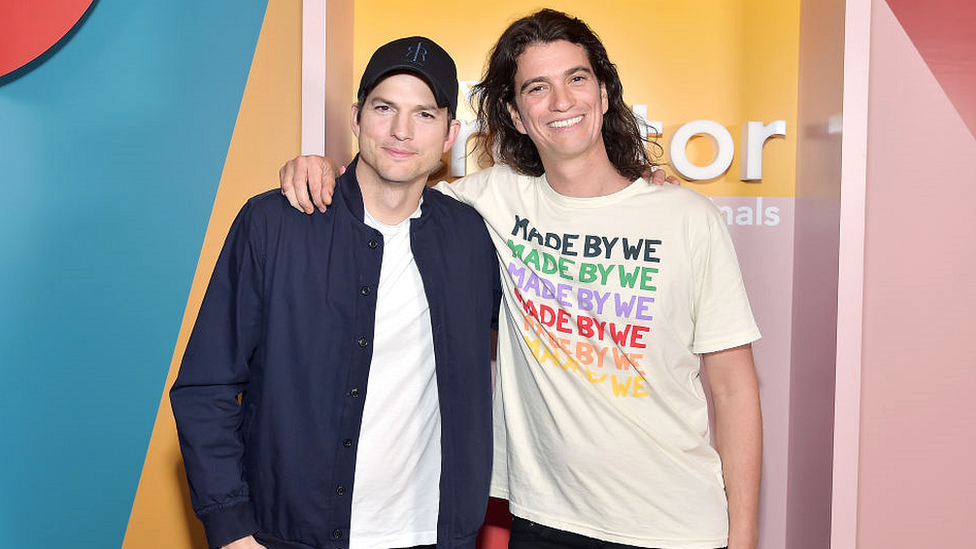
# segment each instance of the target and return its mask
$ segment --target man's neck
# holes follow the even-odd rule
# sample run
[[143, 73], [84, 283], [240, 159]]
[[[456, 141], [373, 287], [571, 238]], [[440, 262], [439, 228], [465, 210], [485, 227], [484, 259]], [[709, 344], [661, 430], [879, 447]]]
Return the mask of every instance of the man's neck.
[[542, 158], [548, 184], [558, 193], [564, 196], [580, 198], [588, 198], [608, 195], [620, 191], [633, 182], [621, 175], [609, 160], [605, 148], [598, 148], [591, 154], [568, 159]]
[[365, 208], [373, 218], [382, 223], [389, 225], [395, 225], [406, 219], [416, 211], [426, 182], [421, 180], [408, 183], [388, 182], [378, 177], [371, 170], [365, 169], [360, 165], [357, 169], [357, 178], [361, 191]]

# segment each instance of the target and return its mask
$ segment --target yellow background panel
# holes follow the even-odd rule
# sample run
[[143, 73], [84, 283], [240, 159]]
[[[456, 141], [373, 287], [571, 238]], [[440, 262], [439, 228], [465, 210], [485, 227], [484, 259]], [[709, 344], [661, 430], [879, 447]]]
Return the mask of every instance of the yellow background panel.
[[[687, 184], [707, 195], [794, 196], [799, 24], [799, 1], [767, 0], [734, 1], [722, 0], [625, 0], [597, 2], [590, 0], [555, 0], [544, 5], [504, 0], [465, 5], [444, 0], [407, 3], [384, 0], [358, 0], [355, 12], [354, 80], [356, 84], [371, 52], [389, 39], [420, 33], [436, 40], [455, 57], [462, 82], [479, 80], [488, 51], [507, 24], [542, 7], [551, 7], [582, 18], [601, 37], [624, 82], [626, 103], [648, 105], [648, 118], [664, 122], [664, 135], [658, 140], [666, 149], [673, 132], [684, 123], [698, 119], [711, 119], [727, 127], [737, 145], [733, 163], [725, 176], [713, 181]], [[779, 118], [787, 121], [787, 137], [770, 139], [764, 147], [763, 181], [747, 183], [738, 180], [740, 152], [738, 144], [741, 124], [754, 119], [768, 123]], [[703, 165], [712, 157], [707, 143], [688, 146], [689, 157]], [[474, 119], [470, 110], [458, 108], [461, 120]]]
[[[231, 223], [247, 198], [278, 185], [277, 173], [280, 166], [299, 151], [300, 130], [301, 36], [302, 3], [290, 0], [270, 0], [268, 5], [227, 156], [165, 387], [167, 391], [174, 381], [211, 272]], [[207, 547], [202, 527], [189, 506], [189, 497], [168, 396], [164, 391], [123, 544], [126, 549], [166, 548], [173, 549]]]

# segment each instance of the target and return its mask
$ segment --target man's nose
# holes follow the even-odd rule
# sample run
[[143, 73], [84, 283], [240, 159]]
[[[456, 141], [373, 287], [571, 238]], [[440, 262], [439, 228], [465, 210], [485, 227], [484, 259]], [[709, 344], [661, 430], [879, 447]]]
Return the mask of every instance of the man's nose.
[[569, 109], [573, 104], [573, 98], [571, 92], [563, 86], [557, 85], [552, 88], [550, 107], [552, 110], [561, 112]]
[[412, 125], [409, 115], [405, 113], [398, 113], [394, 118], [391, 125], [391, 135], [396, 139], [402, 141], [410, 139], [412, 135]]

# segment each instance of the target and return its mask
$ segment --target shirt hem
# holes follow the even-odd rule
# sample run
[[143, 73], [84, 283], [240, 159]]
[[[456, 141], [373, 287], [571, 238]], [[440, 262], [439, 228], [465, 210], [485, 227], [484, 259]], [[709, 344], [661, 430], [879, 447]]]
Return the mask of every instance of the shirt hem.
[[548, 527], [586, 536], [603, 541], [618, 543], [640, 547], [667, 547], [671, 549], [713, 549], [727, 546], [727, 537], [720, 538], [685, 540], [662, 538], [653, 538], [635, 537], [613, 533], [562, 520], [532, 511], [510, 500], [509, 504], [511, 513], [523, 519], [533, 521]]
[[437, 543], [437, 531], [426, 531], [416, 533], [370, 538], [367, 540], [357, 542], [350, 538], [350, 549], [386, 549], [392, 547], [413, 547], [421, 545], [432, 545]]
[[492, 484], [489, 490], [489, 497], [508, 500], [509, 498], [509, 494], [508, 490], [499, 486]]

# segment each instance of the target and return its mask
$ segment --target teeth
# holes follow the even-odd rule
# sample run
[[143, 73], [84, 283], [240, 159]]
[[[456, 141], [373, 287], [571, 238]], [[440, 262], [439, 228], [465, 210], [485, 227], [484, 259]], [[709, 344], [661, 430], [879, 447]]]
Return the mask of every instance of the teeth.
[[582, 120], [583, 116], [581, 115], [570, 119], [558, 121], [553, 122], [548, 124], [549, 127], [556, 128], [561, 128], [570, 126], [574, 125], [578, 123]]

